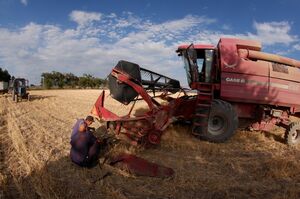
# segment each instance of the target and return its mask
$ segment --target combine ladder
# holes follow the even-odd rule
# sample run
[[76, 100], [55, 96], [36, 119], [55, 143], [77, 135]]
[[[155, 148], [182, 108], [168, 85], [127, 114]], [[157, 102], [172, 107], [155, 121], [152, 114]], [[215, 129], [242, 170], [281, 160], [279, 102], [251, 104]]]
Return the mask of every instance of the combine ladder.
[[209, 83], [199, 83], [197, 87], [198, 92], [197, 99], [197, 103], [194, 117], [193, 122], [192, 133], [196, 136], [201, 136], [202, 134], [206, 134], [208, 130], [208, 126], [209, 116], [213, 98], [213, 84]]

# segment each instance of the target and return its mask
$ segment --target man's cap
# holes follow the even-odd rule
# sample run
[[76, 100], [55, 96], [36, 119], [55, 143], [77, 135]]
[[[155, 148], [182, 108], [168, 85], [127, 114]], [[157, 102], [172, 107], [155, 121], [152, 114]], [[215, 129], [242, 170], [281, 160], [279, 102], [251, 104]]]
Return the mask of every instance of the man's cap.
[[90, 115], [86, 117], [86, 120], [89, 121], [94, 122], [94, 120], [93, 116], [90, 116]]

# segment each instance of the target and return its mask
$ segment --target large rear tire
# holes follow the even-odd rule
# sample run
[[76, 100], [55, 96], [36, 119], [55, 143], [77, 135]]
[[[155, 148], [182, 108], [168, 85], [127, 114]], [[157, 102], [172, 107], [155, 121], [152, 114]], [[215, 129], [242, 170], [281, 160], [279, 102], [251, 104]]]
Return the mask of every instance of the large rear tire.
[[285, 139], [287, 144], [291, 146], [295, 147], [300, 145], [300, 122], [292, 122], [288, 127], [285, 134]]
[[222, 100], [213, 100], [211, 109], [210, 111], [208, 124], [207, 131], [203, 132], [199, 135], [200, 139], [207, 140], [207, 141], [219, 143], [224, 142], [233, 136], [238, 126], [238, 117], [236, 112], [230, 103], [226, 102]]

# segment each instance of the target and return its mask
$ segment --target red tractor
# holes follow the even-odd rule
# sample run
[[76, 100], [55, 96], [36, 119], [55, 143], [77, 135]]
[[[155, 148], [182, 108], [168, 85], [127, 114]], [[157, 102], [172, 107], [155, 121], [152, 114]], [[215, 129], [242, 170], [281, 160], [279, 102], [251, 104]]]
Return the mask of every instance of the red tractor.
[[[235, 132], [238, 126], [239, 118], [247, 118], [257, 120], [250, 127], [251, 129], [269, 131], [277, 124], [284, 124], [287, 128], [285, 136], [288, 145], [296, 145], [300, 143], [300, 122], [290, 122], [289, 117], [300, 112], [300, 62], [295, 60], [271, 54], [261, 52], [261, 44], [255, 41], [225, 38], [221, 38], [217, 46], [207, 45], [180, 45], [176, 51], [182, 58], [185, 66], [188, 82], [191, 89], [196, 91], [197, 95], [187, 95], [186, 90], [181, 87], [178, 81], [142, 68], [135, 64], [121, 60], [108, 76], [110, 95], [121, 103], [132, 107], [127, 115], [119, 116], [104, 107], [105, 91], [101, 93], [92, 111], [96, 115], [108, 123], [106, 127], [118, 135], [124, 135], [136, 144], [158, 144], [162, 134], [169, 124], [178, 120], [190, 122], [192, 126], [192, 133], [201, 139], [213, 142], [223, 142], [229, 139]], [[139, 116], [133, 116], [131, 112], [137, 100], [145, 100], [150, 110]], [[177, 92], [183, 93], [177, 97], [171, 97], [170, 95]], [[157, 96], [168, 103], [160, 103], [156, 98]]]

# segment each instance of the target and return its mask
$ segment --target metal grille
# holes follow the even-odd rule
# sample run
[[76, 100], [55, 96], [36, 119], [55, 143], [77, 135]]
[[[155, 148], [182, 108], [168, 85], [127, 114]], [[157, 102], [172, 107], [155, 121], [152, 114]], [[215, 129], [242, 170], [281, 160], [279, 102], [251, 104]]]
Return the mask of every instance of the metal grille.
[[152, 90], [159, 91], [166, 90], [172, 92], [176, 92], [180, 90], [180, 85], [179, 81], [151, 71], [143, 68], [140, 68], [142, 82], [141, 82], [145, 89], [148, 90]]

